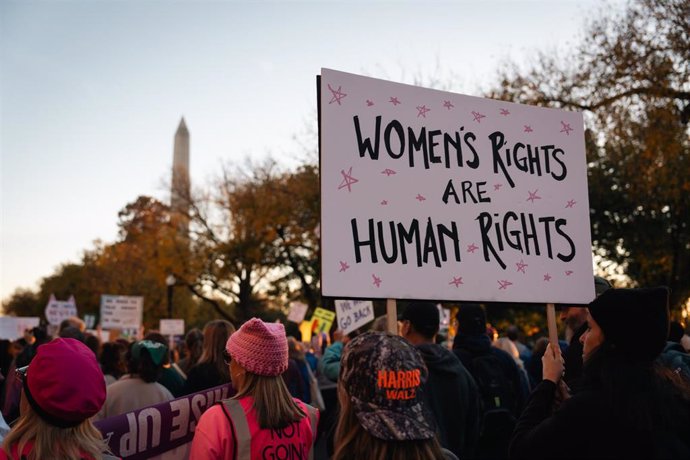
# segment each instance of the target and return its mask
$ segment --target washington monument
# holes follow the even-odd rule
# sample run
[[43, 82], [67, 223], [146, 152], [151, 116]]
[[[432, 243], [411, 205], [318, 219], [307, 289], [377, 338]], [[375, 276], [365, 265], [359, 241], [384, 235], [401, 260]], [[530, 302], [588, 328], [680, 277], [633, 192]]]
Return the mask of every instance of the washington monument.
[[188, 216], [190, 193], [189, 160], [190, 156], [190, 138], [189, 133], [183, 116], [174, 137], [174, 146], [172, 170], [171, 195], [170, 207], [174, 219], [178, 220], [178, 229], [181, 235], [187, 236], [188, 230]]

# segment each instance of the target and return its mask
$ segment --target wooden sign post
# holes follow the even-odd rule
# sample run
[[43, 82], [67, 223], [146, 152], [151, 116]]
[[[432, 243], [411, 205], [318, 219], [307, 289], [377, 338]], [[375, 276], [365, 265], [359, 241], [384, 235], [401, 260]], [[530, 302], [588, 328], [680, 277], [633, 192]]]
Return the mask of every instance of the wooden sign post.
[[547, 318], [547, 322], [549, 337], [549, 341], [554, 348], [559, 346], [558, 338], [558, 334], [556, 321], [555, 306], [553, 303], [548, 303], [546, 306]]
[[388, 298], [386, 304], [386, 311], [387, 319], [386, 323], [387, 327], [387, 332], [397, 335], [398, 334], [397, 317], [397, 306], [396, 299]]

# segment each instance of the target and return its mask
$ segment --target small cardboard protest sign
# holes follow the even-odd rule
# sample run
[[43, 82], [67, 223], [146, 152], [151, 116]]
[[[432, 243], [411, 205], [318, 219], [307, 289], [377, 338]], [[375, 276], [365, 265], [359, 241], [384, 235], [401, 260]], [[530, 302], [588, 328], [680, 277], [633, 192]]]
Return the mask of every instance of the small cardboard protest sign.
[[59, 325], [63, 320], [73, 316], [77, 316], [77, 310], [74, 296], [70, 296], [69, 300], [63, 301], [58, 301], [52, 293], [51, 295], [45, 309], [45, 315], [49, 324], [54, 325]]
[[335, 302], [337, 321], [338, 319], [338, 327], [344, 334], [348, 334], [353, 331], [375, 319], [373, 305], [372, 301], [348, 300], [336, 300]]
[[143, 297], [136, 296], [101, 295], [100, 313], [101, 325], [102, 329], [137, 329], [141, 326], [143, 317]]
[[588, 303], [594, 296], [583, 117], [581, 113], [516, 104], [390, 82], [322, 68], [320, 83], [320, 133], [322, 281], [322, 295], [336, 297], [494, 301], [502, 302]]
[[159, 330], [162, 335], [185, 335], [185, 323], [184, 319], [161, 319], [159, 322]]
[[312, 325], [316, 320], [316, 325], [314, 329], [313, 328], [313, 333], [320, 333], [324, 332], [329, 333], [336, 316], [335, 312], [321, 308], [316, 308], [312, 316]]
[[16, 340], [22, 338], [25, 330], [32, 329], [40, 324], [40, 318], [36, 317], [22, 317], [0, 316], [0, 339]]
[[308, 305], [300, 302], [290, 302], [290, 310], [288, 315], [287, 320], [299, 324], [304, 320], [306, 313], [308, 309]]

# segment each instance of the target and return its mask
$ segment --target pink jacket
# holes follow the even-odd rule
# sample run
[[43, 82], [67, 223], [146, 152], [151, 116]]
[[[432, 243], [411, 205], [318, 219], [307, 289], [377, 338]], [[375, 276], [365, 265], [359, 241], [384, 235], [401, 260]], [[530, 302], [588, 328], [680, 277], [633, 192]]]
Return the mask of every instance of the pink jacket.
[[[295, 422], [283, 429], [276, 430], [259, 428], [251, 396], [247, 396], [237, 400], [227, 400], [231, 404], [239, 404], [238, 409], [244, 414], [244, 418], [231, 414], [233, 422], [232, 426], [224, 410], [229, 410], [217, 403], [204, 412], [196, 427], [190, 453], [190, 460], [242, 460], [272, 458], [310, 458], [316, 436], [316, 428], [318, 424], [318, 412], [295, 398], [295, 401], [307, 415], [298, 422]], [[242, 442], [246, 428], [248, 428], [250, 443]], [[313, 413], [314, 424], [311, 422], [310, 409]], [[236, 436], [241, 441], [236, 443]]]

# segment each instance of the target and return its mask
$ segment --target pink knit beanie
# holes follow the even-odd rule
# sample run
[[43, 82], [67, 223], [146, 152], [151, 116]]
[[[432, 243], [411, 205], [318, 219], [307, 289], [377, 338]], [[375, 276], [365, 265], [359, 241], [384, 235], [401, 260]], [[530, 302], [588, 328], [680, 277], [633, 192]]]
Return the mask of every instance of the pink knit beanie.
[[284, 326], [279, 323], [266, 323], [257, 318], [252, 318], [240, 327], [227, 341], [226, 348], [232, 359], [237, 361], [243, 368], [252, 373], [265, 376], [276, 376], [281, 374], [288, 368], [288, 346]]

